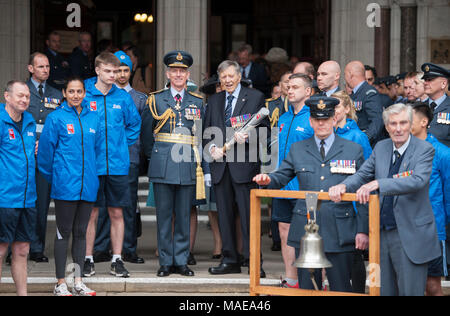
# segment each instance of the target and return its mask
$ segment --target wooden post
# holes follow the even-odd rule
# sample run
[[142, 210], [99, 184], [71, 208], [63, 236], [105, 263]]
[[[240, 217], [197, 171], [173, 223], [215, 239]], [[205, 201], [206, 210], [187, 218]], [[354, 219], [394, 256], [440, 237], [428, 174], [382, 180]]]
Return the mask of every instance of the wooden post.
[[260, 285], [261, 252], [261, 199], [257, 195], [257, 191], [252, 191], [251, 194], [250, 226], [251, 227], [250, 234], [250, 296], [257, 296], [256, 290]]

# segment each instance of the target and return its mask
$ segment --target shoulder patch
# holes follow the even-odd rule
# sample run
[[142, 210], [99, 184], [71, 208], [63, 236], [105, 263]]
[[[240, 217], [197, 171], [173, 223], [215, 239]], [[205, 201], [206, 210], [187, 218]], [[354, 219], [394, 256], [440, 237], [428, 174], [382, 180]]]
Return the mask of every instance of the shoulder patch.
[[198, 98], [203, 99], [205, 98], [202, 96], [202, 95], [194, 93], [195, 92], [188, 92], [189, 94]]
[[371, 93], [377, 94], [377, 91], [372, 89], [368, 91], [367, 90], [366, 95], [373, 94]]

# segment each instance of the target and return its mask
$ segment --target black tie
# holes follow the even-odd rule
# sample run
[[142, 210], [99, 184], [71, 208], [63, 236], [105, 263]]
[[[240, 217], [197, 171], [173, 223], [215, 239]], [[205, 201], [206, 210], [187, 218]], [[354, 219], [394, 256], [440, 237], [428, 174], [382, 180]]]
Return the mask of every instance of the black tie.
[[325, 146], [325, 141], [323, 140], [322, 139], [321, 144], [320, 153], [322, 157], [322, 158], [324, 161], [326, 157]]
[[38, 88], [38, 92], [41, 98], [42, 98], [44, 97], [43, 86], [41, 83]]
[[397, 164], [397, 163], [401, 157], [401, 153], [400, 155], [399, 151], [396, 150], [394, 153], [395, 155], [395, 162], [394, 160], [393, 165]]
[[182, 101], [182, 98], [180, 94], [177, 94], [175, 97], [175, 101], [176, 101], [178, 105], [180, 105]]
[[225, 112], [225, 118], [226, 122], [225, 122], [227, 127], [231, 127], [232, 110], [232, 106], [234, 98], [233, 94], [227, 97], [228, 102], [227, 105]]
[[430, 105], [430, 108], [433, 114], [434, 114], [436, 107], [437, 109], [437, 104], [434, 102], [433, 101]]

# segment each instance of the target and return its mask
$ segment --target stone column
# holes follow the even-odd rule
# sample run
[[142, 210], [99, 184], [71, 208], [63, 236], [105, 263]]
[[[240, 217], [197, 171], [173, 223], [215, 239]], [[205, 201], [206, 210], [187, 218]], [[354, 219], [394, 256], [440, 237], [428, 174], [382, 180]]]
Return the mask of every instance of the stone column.
[[183, 50], [189, 52], [194, 58], [194, 64], [191, 69], [191, 78], [197, 85], [201, 86], [207, 71], [208, 58], [207, 55], [208, 39], [207, 35], [208, 29], [207, 25], [208, 19], [208, 0], [157, 0], [157, 57], [156, 61], [157, 81], [157, 89], [162, 89], [166, 81], [165, 70], [165, 66], [163, 62], [163, 58], [166, 53], [173, 50]]
[[400, 72], [405, 72], [416, 71], [417, 53], [417, 23], [418, 13], [417, 4], [415, 0], [410, 0], [408, 1], [400, 1], [401, 13], [401, 45], [400, 68]]
[[[30, 24], [30, 0], [0, 0], [0, 89], [2, 92], [7, 82], [13, 79], [18, 80], [28, 80], [27, 66], [30, 53], [30, 39], [31, 35]], [[3, 93], [0, 93], [0, 102], [3, 102]]]
[[380, 12], [381, 21], [380, 26], [375, 29], [375, 58], [374, 65], [377, 71], [379, 77], [384, 77], [389, 75], [390, 71], [390, 56], [391, 46], [390, 44], [391, 40], [391, 9], [388, 2], [385, 5], [381, 7], [381, 14]]

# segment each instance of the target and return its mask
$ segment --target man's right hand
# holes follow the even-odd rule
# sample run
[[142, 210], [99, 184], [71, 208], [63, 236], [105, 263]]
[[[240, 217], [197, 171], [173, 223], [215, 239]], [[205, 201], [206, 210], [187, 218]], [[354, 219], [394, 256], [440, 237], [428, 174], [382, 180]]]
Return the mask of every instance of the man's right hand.
[[212, 158], [216, 161], [220, 160], [221, 159], [226, 155], [223, 150], [224, 149], [221, 149], [216, 146], [215, 146], [211, 148], [210, 153]]
[[329, 188], [329, 194], [331, 201], [335, 202], [336, 203], [340, 203], [342, 200], [342, 195], [346, 193], [346, 185], [342, 184]]
[[270, 177], [268, 175], [264, 174], [260, 174], [253, 178], [253, 182], [255, 182], [259, 185], [262, 186], [266, 186], [270, 185], [271, 181]]

